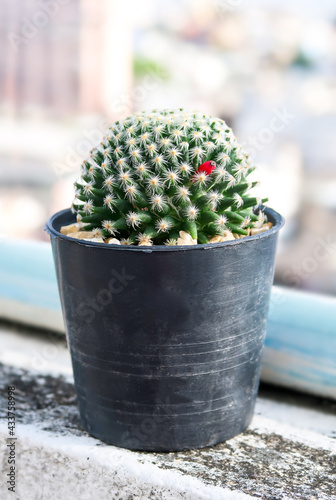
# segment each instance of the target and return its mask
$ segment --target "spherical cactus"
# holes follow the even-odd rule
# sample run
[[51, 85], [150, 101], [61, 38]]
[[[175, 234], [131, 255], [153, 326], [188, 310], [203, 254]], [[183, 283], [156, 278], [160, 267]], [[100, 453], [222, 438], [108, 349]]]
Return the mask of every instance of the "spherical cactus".
[[246, 236], [252, 227], [260, 227], [264, 222], [263, 212], [255, 210], [264, 201], [248, 194], [254, 183], [248, 181], [248, 176], [254, 169], [250, 159], [238, 143], [232, 131], [224, 121], [205, 114], [166, 110], [136, 113], [111, 126], [100, 146], [92, 150], [90, 158], [82, 163], [80, 179], [74, 184], [76, 189], [73, 209], [77, 214], [77, 221], [83, 229], [103, 238], [116, 237], [124, 243], [133, 245], [140, 244], [177, 244], [181, 231], [190, 236], [195, 243], [209, 243], [213, 238], [227, 233]]

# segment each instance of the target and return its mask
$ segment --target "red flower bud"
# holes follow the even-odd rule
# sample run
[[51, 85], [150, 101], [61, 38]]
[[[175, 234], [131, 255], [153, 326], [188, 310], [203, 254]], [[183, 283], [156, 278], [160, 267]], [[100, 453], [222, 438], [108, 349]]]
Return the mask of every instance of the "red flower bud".
[[197, 173], [201, 173], [202, 172], [206, 173], [206, 175], [208, 175], [212, 173], [216, 167], [216, 163], [213, 161], [208, 161], [199, 166]]

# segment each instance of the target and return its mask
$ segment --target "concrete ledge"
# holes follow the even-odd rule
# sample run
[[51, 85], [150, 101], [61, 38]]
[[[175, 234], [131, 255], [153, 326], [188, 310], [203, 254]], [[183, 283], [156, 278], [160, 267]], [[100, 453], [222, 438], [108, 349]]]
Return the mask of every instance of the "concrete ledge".
[[[0, 423], [2, 475], [0, 489], [0, 499], [45, 500], [59, 498], [88, 500], [95, 499], [184, 499], [242, 499], [252, 498], [275, 499], [325, 499], [336, 498], [336, 430], [335, 403], [278, 391], [272, 388], [263, 389], [258, 400], [255, 418], [247, 431], [223, 444], [205, 449], [166, 454], [133, 452], [107, 445], [89, 436], [81, 427], [73, 385], [62, 376], [50, 375], [2, 365], [0, 369], [1, 404]], [[8, 465], [6, 395], [9, 384], [16, 387], [17, 410], [16, 414], [17, 460], [16, 494], [7, 491], [4, 479]]]

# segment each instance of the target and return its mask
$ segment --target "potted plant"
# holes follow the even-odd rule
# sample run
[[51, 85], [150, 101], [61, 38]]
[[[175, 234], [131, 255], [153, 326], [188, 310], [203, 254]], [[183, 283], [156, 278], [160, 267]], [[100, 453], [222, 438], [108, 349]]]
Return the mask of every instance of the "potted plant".
[[81, 417], [84, 427], [94, 436], [117, 446], [140, 450], [171, 451], [211, 445], [227, 440], [245, 429], [251, 421], [257, 393], [269, 298], [273, 277], [277, 234], [283, 223], [282, 217], [249, 193], [255, 185], [248, 180], [254, 166], [224, 121], [204, 114], [154, 110], [133, 115], [111, 126], [102, 142], [83, 163], [79, 180], [75, 184], [75, 196], [72, 208], [55, 214], [45, 226], [50, 234]]

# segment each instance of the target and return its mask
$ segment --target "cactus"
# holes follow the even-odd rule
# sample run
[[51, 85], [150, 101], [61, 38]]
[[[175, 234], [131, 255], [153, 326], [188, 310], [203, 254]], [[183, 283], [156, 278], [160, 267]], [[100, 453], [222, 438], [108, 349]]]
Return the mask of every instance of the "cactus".
[[82, 163], [81, 176], [75, 183], [75, 197], [72, 208], [77, 214], [77, 221], [83, 231], [92, 231], [94, 236], [105, 238], [117, 237], [127, 244], [176, 244], [181, 230], [189, 234], [195, 242], [204, 244], [229, 231], [236, 235], [247, 236], [251, 228], [259, 227], [265, 222], [264, 213], [255, 209], [268, 199], [261, 200], [248, 194], [250, 190], [256, 183], [248, 181], [248, 176], [255, 168], [238, 143], [232, 131], [224, 121], [205, 114], [166, 110], [162, 111], [155, 110], [131, 115], [123, 121], [118, 121], [109, 128], [108, 133], [99, 146], [91, 151], [90, 158]]

